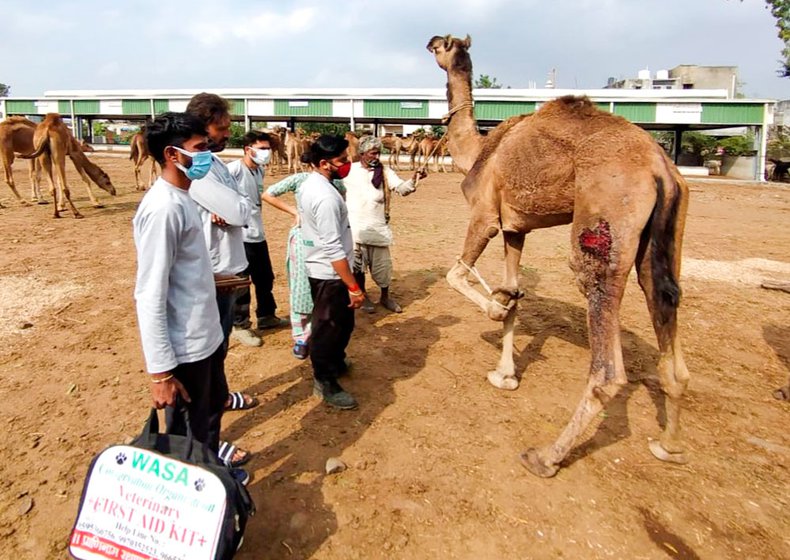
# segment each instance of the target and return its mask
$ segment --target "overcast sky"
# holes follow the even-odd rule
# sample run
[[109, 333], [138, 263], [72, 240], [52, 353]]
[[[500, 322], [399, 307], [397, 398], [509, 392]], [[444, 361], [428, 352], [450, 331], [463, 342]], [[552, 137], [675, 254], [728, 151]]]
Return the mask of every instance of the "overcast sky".
[[514, 88], [542, 87], [554, 67], [558, 88], [601, 88], [609, 78], [635, 77], [639, 69], [668, 69], [680, 64], [738, 66], [742, 92], [748, 97], [790, 99], [790, 79], [776, 77], [782, 47], [773, 18], [762, 0], [395, 0], [384, 1], [342, 0], [69, 0], [0, 0], [3, 28], [0, 39], [0, 82], [11, 85], [11, 96], [35, 96], [55, 89], [103, 89], [281, 87], [444, 87], [445, 77], [424, 47], [433, 35], [471, 35], [474, 75], [487, 74]]

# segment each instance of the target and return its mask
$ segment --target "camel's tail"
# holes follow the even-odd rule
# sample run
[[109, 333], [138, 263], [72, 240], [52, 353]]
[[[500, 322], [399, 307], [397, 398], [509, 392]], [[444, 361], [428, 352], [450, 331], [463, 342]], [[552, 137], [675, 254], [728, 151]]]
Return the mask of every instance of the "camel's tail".
[[655, 206], [644, 234], [643, 241], [652, 245], [650, 254], [653, 288], [653, 295], [659, 319], [664, 323], [671, 321], [680, 302], [681, 292], [679, 281], [682, 242], [688, 198], [688, 188], [684, 180], [673, 166], [665, 158], [667, 173], [663, 173], [655, 177], [657, 196]]

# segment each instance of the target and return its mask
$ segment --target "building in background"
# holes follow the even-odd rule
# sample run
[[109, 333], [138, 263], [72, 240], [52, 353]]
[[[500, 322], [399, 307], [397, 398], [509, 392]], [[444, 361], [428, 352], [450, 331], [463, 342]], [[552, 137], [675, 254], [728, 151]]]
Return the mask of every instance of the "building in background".
[[628, 78], [617, 80], [613, 78], [609, 78], [605, 89], [643, 89], [647, 90], [678, 89], [714, 89], [727, 90], [729, 98], [736, 98], [738, 93], [738, 66], [712, 66], [680, 65], [668, 70], [658, 70], [654, 76], [648, 68], [639, 71], [636, 78]]

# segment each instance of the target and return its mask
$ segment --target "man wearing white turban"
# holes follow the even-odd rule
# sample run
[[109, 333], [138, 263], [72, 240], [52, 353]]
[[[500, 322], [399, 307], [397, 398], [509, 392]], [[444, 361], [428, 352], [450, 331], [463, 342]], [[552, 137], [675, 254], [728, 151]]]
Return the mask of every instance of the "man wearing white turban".
[[[354, 265], [354, 274], [359, 285], [364, 292], [366, 270], [369, 270], [374, 281], [381, 290], [380, 304], [392, 312], [400, 313], [403, 309], [392, 297], [389, 290], [392, 277], [392, 261], [389, 247], [392, 243], [392, 231], [389, 225], [390, 199], [392, 191], [403, 197], [415, 192], [417, 180], [423, 175], [416, 171], [411, 179], [404, 181], [390, 168], [383, 165], [380, 160], [382, 145], [381, 140], [373, 136], [362, 136], [359, 145], [360, 161], [352, 164], [350, 173], [343, 181], [346, 191], [346, 199], [349, 220], [355, 244]], [[375, 311], [374, 305], [367, 297], [361, 309], [371, 313]]]

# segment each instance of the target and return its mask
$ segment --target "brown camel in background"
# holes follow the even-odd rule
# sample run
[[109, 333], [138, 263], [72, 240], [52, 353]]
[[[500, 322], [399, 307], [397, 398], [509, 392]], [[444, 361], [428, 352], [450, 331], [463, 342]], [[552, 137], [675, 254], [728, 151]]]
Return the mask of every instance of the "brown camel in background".
[[[13, 177], [12, 165], [15, 158], [15, 152], [28, 155], [34, 151], [34, 136], [37, 124], [23, 117], [13, 116], [0, 123], [0, 153], [7, 183], [22, 204], [28, 204], [25, 200], [21, 198], [16, 189]], [[86, 184], [89, 196], [94, 206], [100, 207], [99, 203], [93, 195], [90, 184], [91, 180], [104, 189], [114, 195], [114, 190], [108, 177], [98, 166], [86, 158], [83, 152], [93, 150], [89, 144], [79, 142], [69, 134], [70, 140], [67, 152], [72, 162]], [[43, 204], [47, 202], [41, 198], [40, 179], [40, 173], [42, 166], [50, 183], [50, 189], [55, 190], [49, 149], [44, 151], [39, 157], [30, 159], [31, 201]]]
[[[28, 153], [33, 151], [33, 134], [35, 130], [35, 123], [23, 117], [17, 116], [12, 116], [0, 123], [0, 158], [2, 162], [5, 177], [5, 181], [17, 199], [22, 204], [29, 204], [17, 191], [14, 179], [12, 166], [15, 158], [14, 152]], [[29, 160], [29, 174], [31, 185], [31, 198], [37, 202], [38, 181], [37, 160]]]
[[286, 130], [284, 142], [287, 162], [287, 173], [291, 174], [304, 170], [301, 161], [301, 157], [303, 150], [301, 131], [299, 129], [296, 133]]
[[285, 141], [285, 129], [279, 126], [269, 130], [265, 129], [261, 132], [266, 132], [270, 137], [271, 159], [268, 167], [269, 173], [273, 175], [280, 172], [283, 164], [287, 159], [286, 156], [284, 141]]
[[355, 162], [359, 161], [359, 144], [360, 138], [353, 132], [346, 132], [344, 137], [348, 142], [348, 156], [350, 161]]
[[421, 168], [427, 171], [430, 160], [433, 159], [434, 165], [434, 172], [439, 172], [440, 168], [442, 172], [447, 172], [443, 156], [444, 154], [448, 153], [446, 146], [447, 142], [434, 136], [431, 132], [420, 140], [418, 145], [420, 154], [422, 161]]
[[388, 152], [388, 166], [396, 170], [400, 170], [399, 159], [402, 148], [402, 140], [400, 137], [389, 134], [379, 138], [381, 139], [382, 145]]
[[[35, 126], [32, 141], [32, 151], [18, 154], [24, 159], [34, 159], [48, 153], [49, 158], [43, 158], [44, 168], [50, 180], [51, 193], [55, 202], [54, 217], [59, 218], [67, 202], [75, 218], [82, 218], [82, 216], [73, 204], [70, 198], [70, 192], [66, 178], [65, 163], [66, 155], [70, 158], [86, 184], [89, 197], [93, 206], [98, 207], [102, 206], [95, 197], [90, 186], [91, 181], [114, 196], [116, 194], [115, 189], [106, 173], [99, 167], [87, 158], [80, 147], [79, 143], [72, 135], [59, 114], [55, 113], [47, 113], [42, 122]], [[48, 162], [54, 163], [57, 174], [57, 179], [53, 176], [51, 167]]]
[[[650, 442], [650, 450], [658, 459], [679, 463], [686, 462], [679, 436], [681, 400], [689, 379], [677, 331], [681, 248], [688, 198], [688, 187], [661, 147], [646, 132], [622, 118], [600, 111], [585, 97], [568, 96], [548, 102], [535, 114], [507, 119], [484, 138], [479, 134], [473, 111], [470, 38], [433, 37], [426, 46], [447, 75], [449, 152], [465, 176], [461, 188], [472, 209], [462, 256], [447, 274], [448, 283], [482, 308], [491, 319], [504, 322], [503, 351], [497, 369], [488, 374], [489, 381], [499, 388], [514, 390], [518, 385], [513, 359], [513, 335], [517, 301], [522, 295], [518, 283], [519, 263], [526, 234], [536, 229], [571, 223], [571, 266], [579, 289], [588, 300], [588, 325], [592, 358], [585, 392], [569, 423], [554, 443], [539, 449], [530, 448], [520, 457], [524, 466], [537, 476], [552, 477], [583, 431], [626, 382], [620, 337], [619, 310], [630, 269], [636, 264], [639, 283], [643, 289], [658, 341], [660, 356], [657, 368], [666, 397], [666, 426], [661, 438]], [[501, 230], [505, 241], [505, 272], [503, 285], [490, 291], [491, 297], [485, 297], [466, 281], [487, 244]]]
[[[144, 191], [152, 186], [157, 176], [156, 165], [156, 161], [150, 153], [144, 138], [144, 134], [142, 131], [135, 134], [132, 138], [130, 142], [131, 149], [130, 154], [130, 158], [133, 162], [134, 168], [136, 191]], [[141, 180], [141, 168], [150, 158], [151, 164], [148, 181], [144, 185]]]

